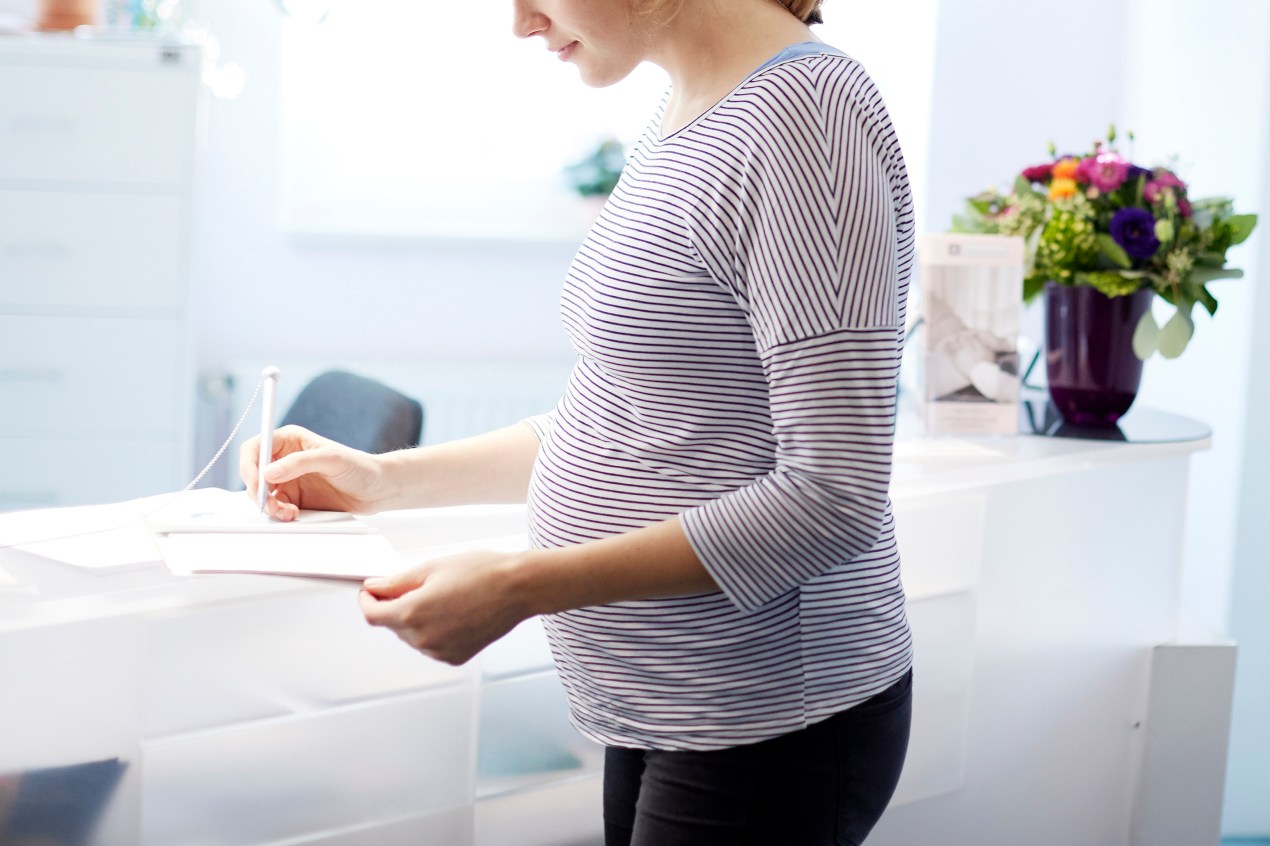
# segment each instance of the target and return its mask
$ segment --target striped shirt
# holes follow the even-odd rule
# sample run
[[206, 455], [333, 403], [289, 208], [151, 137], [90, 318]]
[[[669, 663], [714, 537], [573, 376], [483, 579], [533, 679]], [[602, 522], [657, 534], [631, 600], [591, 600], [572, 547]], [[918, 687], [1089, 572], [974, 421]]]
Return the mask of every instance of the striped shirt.
[[721, 592], [583, 608], [543, 618], [577, 729], [600, 743], [639, 748], [704, 750], [752, 743], [804, 727], [864, 700], [900, 679], [912, 661], [888, 491], [905, 302], [913, 256], [913, 212], [903, 157], [881, 98], [861, 65], [844, 55], [822, 51], [767, 63], [688, 126], [661, 138], [661, 108], [629, 157], [623, 176], [571, 264], [561, 298], [561, 317], [579, 358], [555, 411], [528, 421], [541, 441], [529, 491], [529, 532], [535, 547], [551, 548], [602, 538], [680, 515], [689, 541]]

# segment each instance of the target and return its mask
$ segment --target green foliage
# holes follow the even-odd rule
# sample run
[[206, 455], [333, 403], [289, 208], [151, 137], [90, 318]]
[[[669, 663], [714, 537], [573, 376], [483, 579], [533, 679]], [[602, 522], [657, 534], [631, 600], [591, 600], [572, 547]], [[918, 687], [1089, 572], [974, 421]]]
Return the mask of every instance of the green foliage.
[[571, 187], [581, 196], [606, 196], [612, 192], [617, 185], [626, 162], [626, 153], [621, 143], [613, 139], [603, 140], [590, 154], [581, 160], [566, 167], [564, 173]]

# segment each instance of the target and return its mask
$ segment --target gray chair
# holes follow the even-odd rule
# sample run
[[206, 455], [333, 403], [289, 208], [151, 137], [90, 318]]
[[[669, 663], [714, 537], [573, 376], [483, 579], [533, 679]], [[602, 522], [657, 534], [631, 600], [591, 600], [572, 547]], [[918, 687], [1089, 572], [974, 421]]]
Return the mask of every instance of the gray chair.
[[343, 371], [328, 371], [316, 377], [304, 387], [282, 420], [280, 425], [297, 424], [327, 438], [368, 453], [381, 453], [419, 445], [422, 439], [424, 412], [421, 403], [377, 381]]

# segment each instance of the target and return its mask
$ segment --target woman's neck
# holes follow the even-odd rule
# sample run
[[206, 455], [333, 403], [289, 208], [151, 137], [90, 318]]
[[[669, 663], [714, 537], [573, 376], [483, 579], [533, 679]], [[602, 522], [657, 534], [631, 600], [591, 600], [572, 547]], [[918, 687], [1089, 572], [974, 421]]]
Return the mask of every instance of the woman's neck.
[[672, 97], [663, 120], [663, 133], [673, 132], [716, 103], [764, 61], [791, 44], [817, 39], [810, 29], [775, 0], [685, 0], [678, 14], [668, 23], [656, 29], [648, 59], [668, 71], [672, 85]]

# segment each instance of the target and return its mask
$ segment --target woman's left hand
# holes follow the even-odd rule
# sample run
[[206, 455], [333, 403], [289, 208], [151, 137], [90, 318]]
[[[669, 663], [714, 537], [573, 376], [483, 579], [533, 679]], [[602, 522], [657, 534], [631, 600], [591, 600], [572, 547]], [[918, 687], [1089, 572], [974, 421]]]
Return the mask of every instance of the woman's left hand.
[[431, 561], [382, 579], [367, 579], [359, 598], [361, 608], [369, 624], [390, 628], [405, 642], [429, 657], [456, 666], [464, 663], [530, 615], [512, 587], [511, 573], [520, 553], [474, 551]]

